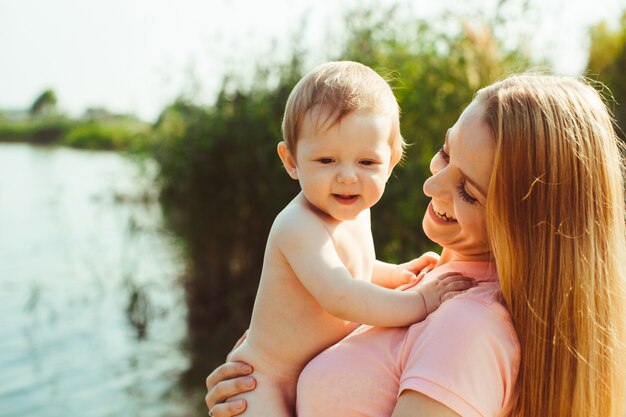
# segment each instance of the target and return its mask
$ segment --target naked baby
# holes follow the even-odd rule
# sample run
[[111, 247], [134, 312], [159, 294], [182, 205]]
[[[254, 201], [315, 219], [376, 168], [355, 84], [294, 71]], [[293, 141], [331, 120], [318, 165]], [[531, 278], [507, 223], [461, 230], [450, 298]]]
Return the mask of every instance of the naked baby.
[[239, 395], [247, 401], [246, 415], [254, 417], [276, 416], [290, 417], [294, 415], [296, 385], [299, 374], [306, 363], [321, 351], [343, 338], [360, 324], [391, 327], [406, 326], [422, 320], [443, 302], [474, 285], [471, 278], [448, 273], [433, 281], [408, 291], [395, 290], [398, 286], [420, 279], [419, 272], [437, 260], [427, 256], [399, 265], [393, 265], [376, 260], [370, 224], [370, 208], [379, 201], [394, 167], [402, 158], [404, 142], [400, 133], [398, 104], [387, 82], [370, 68], [356, 62], [331, 62], [317, 67], [303, 77], [294, 88], [287, 102], [283, 122], [283, 141], [278, 144], [278, 154], [288, 174], [300, 183], [301, 191], [277, 216], [269, 233], [259, 287], [247, 338], [231, 355], [230, 359], [247, 362], [253, 366], [257, 387], [254, 391]]

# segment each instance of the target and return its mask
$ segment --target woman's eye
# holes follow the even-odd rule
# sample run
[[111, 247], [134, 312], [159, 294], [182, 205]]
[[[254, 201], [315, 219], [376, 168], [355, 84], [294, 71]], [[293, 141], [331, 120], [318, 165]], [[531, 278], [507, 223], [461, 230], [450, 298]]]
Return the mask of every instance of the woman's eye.
[[450, 159], [449, 155], [445, 150], [443, 144], [439, 150], [438, 149], [438, 154], [447, 162], [449, 162], [449, 158]]
[[465, 190], [463, 182], [457, 186], [457, 190], [459, 194], [460, 197], [466, 202], [470, 204], [475, 204], [478, 200], [472, 196]]

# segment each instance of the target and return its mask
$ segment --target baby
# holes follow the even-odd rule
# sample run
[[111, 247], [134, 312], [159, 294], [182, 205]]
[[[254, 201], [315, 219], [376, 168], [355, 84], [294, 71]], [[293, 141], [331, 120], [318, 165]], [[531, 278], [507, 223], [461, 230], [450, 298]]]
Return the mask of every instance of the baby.
[[319, 352], [343, 338], [361, 323], [377, 326], [407, 326], [422, 320], [445, 300], [474, 285], [472, 278], [448, 274], [410, 291], [397, 291], [393, 288], [417, 279], [410, 269], [419, 270], [436, 260], [423, 257], [402, 265], [390, 265], [376, 260], [370, 225], [370, 209], [381, 197], [392, 170], [402, 157], [404, 143], [399, 130], [399, 108], [389, 85], [372, 69], [356, 62], [331, 62], [317, 67], [301, 79], [288, 97], [282, 126], [284, 141], [278, 144], [278, 153], [288, 174], [300, 183], [301, 191], [277, 216], [269, 234], [260, 282], [247, 338], [231, 355], [231, 360], [247, 362], [253, 366], [257, 387], [254, 391], [239, 395], [247, 400], [246, 415], [254, 417], [293, 417], [297, 379], [305, 364]]

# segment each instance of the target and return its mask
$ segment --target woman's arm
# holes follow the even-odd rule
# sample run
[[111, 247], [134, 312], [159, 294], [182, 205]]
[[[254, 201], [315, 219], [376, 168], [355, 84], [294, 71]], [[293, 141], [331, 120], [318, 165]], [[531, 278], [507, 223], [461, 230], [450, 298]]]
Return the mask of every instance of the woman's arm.
[[[213, 417], [230, 417], [239, 415], [245, 411], [246, 405], [245, 400], [229, 401], [229, 398], [241, 393], [253, 390], [256, 384], [254, 378], [248, 375], [252, 372], [252, 368], [247, 364], [240, 362], [227, 362], [214, 370], [206, 379], [207, 394], [205, 398], [205, 402]], [[391, 417], [420, 417], [426, 415], [432, 417], [459, 417], [459, 415], [444, 405], [421, 393], [410, 390], [404, 390], [400, 396]]]
[[410, 390], [404, 390], [399, 397], [393, 412], [392, 417], [419, 417], [423, 416], [436, 417], [459, 417], [459, 415], [441, 403], [419, 392]]

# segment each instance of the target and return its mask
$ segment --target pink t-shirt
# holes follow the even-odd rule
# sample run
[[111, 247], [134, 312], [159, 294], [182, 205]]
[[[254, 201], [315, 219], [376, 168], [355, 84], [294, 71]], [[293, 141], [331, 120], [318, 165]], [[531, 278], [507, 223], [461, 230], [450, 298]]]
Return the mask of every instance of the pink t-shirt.
[[502, 303], [494, 265], [487, 262], [450, 262], [428, 273], [422, 280], [427, 281], [447, 271], [456, 271], [480, 281], [478, 286], [455, 298], [444, 303], [423, 321], [406, 328], [385, 328], [361, 326], [344, 339], [321, 353], [306, 366], [298, 380], [297, 401], [297, 415], [301, 417], [340, 416], [387, 417], [391, 415], [400, 394], [405, 390], [418, 391], [440, 402], [464, 417], [482, 417], [505, 416], [510, 410], [520, 357], [520, 349], [510, 315]]

